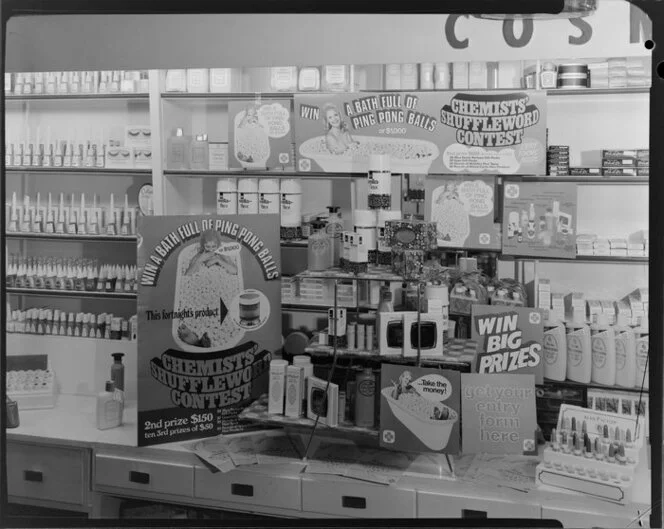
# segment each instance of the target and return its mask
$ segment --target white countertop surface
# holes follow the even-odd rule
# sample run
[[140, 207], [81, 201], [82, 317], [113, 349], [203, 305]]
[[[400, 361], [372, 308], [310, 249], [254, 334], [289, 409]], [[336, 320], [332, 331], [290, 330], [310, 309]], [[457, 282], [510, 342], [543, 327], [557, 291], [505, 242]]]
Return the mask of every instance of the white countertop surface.
[[[95, 449], [103, 451], [121, 452], [129, 456], [165, 457], [191, 463], [196, 466], [203, 466], [192, 452], [178, 442], [137, 448], [137, 411], [136, 402], [126, 402], [122, 426], [104, 431], [96, 429], [96, 397], [59, 395], [54, 409], [19, 411], [20, 424], [18, 428], [7, 430], [7, 440]], [[541, 502], [578, 500], [592, 510], [603, 512], [612, 511], [616, 506], [590, 498], [546, 488], [536, 490], [526, 494], [508, 489], [499, 490], [494, 487], [484, 487], [488, 497], [502, 496], [514, 496], [513, 501]], [[465, 482], [419, 478], [404, 476], [397, 486], [411, 489], [435, 492], [465, 491], [469, 488], [482, 489], [482, 485]], [[645, 460], [640, 466], [640, 473], [644, 479], [636, 479], [634, 501], [641, 506], [650, 504], [650, 475]], [[270, 468], [257, 466], [250, 469], [270, 473]], [[461, 460], [457, 457], [457, 468], [464, 465], [465, 457]], [[338, 478], [351, 484], [352, 480]], [[316, 475], [308, 474], [308, 479]]]

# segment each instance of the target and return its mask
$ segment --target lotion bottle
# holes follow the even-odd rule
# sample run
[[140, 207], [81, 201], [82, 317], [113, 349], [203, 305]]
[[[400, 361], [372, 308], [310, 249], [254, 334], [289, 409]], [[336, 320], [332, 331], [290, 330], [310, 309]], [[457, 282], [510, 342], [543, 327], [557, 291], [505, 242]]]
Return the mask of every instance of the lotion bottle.
[[167, 139], [167, 168], [171, 170], [184, 170], [189, 169], [190, 164], [189, 159], [191, 138], [187, 136], [185, 136], [182, 128], [177, 128], [174, 135]]
[[565, 325], [561, 321], [545, 320], [544, 325], [543, 352], [544, 356], [544, 377], [554, 381], [565, 381], [567, 373], [567, 343]]
[[616, 365], [616, 385], [621, 387], [632, 388], [635, 386], [636, 376], [636, 337], [633, 331], [627, 324], [627, 316], [620, 312], [617, 316], [617, 324], [614, 329], [616, 334], [615, 339]]
[[577, 312], [577, 316], [572, 322], [567, 325], [567, 379], [575, 382], [588, 384], [591, 380], [592, 362], [590, 329], [583, 320], [583, 315]]
[[112, 381], [107, 381], [105, 385], [105, 391], [99, 393], [97, 397], [97, 429], [104, 430], [120, 426], [122, 424], [123, 406], [121, 392], [115, 390], [114, 385]]
[[636, 335], [636, 374], [635, 387], [639, 389], [643, 383], [644, 390], [649, 389], [648, 359], [649, 349], [649, 339], [648, 320], [642, 321], [640, 327], [636, 327], [634, 331]]
[[613, 327], [609, 325], [607, 314], [602, 312], [597, 317], [597, 322], [591, 326], [592, 373], [591, 374], [591, 380], [596, 383], [610, 386], [614, 386], [616, 382], [616, 364], [615, 335]]

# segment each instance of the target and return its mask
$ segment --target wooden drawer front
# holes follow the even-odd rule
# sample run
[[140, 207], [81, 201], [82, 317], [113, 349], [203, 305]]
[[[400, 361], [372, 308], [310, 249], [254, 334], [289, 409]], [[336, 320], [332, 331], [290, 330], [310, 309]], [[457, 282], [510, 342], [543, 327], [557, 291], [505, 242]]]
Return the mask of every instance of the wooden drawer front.
[[7, 449], [8, 494], [12, 496], [81, 505], [85, 503], [90, 482], [85, 459], [88, 451], [79, 449], [36, 445], [8, 442]]
[[95, 457], [95, 485], [162, 493], [182, 496], [193, 497], [193, 466], [155, 461], [98, 453]]
[[514, 501], [514, 498], [508, 498], [504, 500], [488, 497], [479, 492], [475, 495], [460, 491], [456, 492], [453, 490], [446, 494], [421, 491], [417, 491], [417, 518], [520, 518], [541, 519], [541, 505]]
[[[624, 512], [608, 512], [602, 513], [586, 511], [575, 508], [571, 506], [567, 508], [563, 506], [551, 507], [547, 507], [545, 503], [542, 507], [542, 519], [551, 519], [559, 521], [566, 528], [585, 528], [600, 527], [609, 529], [616, 528], [627, 528], [638, 515], [627, 508]], [[638, 523], [635, 522], [631, 527], [638, 527]], [[645, 521], [649, 519], [646, 514]]]
[[373, 518], [416, 518], [416, 494], [414, 490], [410, 490], [339, 479], [319, 479], [313, 478], [302, 478], [303, 511], [307, 512], [327, 514], [334, 516]]
[[257, 472], [236, 470], [226, 473], [212, 473], [208, 469], [196, 466], [195, 471], [195, 497], [203, 499], [217, 501], [238, 503], [280, 508], [300, 511], [302, 507], [301, 496], [300, 477], [296, 475], [270, 475]]

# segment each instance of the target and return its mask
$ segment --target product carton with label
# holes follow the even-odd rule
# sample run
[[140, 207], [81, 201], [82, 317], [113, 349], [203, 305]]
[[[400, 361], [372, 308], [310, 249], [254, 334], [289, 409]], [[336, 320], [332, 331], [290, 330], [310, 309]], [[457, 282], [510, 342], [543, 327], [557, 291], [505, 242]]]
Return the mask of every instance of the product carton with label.
[[596, 322], [597, 317], [602, 311], [602, 306], [600, 300], [587, 300], [587, 314], [588, 320], [592, 323]]

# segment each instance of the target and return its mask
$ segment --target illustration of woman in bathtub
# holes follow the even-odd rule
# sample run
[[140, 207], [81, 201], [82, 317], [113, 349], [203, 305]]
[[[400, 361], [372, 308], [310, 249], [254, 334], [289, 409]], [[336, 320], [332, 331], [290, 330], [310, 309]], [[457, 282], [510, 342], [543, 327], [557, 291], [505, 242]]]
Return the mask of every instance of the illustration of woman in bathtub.
[[221, 245], [222, 241], [220, 233], [214, 230], [208, 230], [201, 233], [198, 253], [192, 258], [184, 275], [193, 275], [204, 266], [209, 268], [213, 266], [219, 266], [226, 270], [230, 275], [237, 275], [237, 265], [231, 257], [217, 254], [216, 252]]
[[347, 124], [341, 118], [341, 114], [338, 109], [334, 104], [328, 103], [323, 107], [323, 114], [326, 125], [326, 145], [328, 150], [334, 154], [344, 154], [348, 149], [360, 144], [351, 137]]

